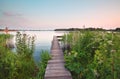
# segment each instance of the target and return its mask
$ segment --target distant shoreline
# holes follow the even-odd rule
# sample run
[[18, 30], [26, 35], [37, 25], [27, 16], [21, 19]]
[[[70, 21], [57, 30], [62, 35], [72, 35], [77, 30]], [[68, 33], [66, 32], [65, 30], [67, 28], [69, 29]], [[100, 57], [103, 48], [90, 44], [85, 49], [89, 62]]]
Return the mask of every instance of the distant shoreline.
[[[17, 31], [84, 31], [82, 30], [86, 31], [84, 30], [95, 31], [120, 31], [120, 28], [112, 29], [106, 30], [108, 29], [96, 28], [86, 28], [82, 29], [78, 28], [69, 28], [67, 29], [61, 28], [57, 29], [51, 30], [26, 30], [20, 29], [18, 30], [10, 29], [7, 31], [14, 31], [12, 32]], [[4, 32], [5, 30], [4, 29], [0, 29], [0, 32]]]
[[[10, 31], [55, 31], [53, 30], [7, 30]], [[4, 32], [5, 31], [0, 29], [0, 31]]]
[[[16, 30], [7, 30], [10, 31], [18, 31]], [[4, 30], [0, 30], [0, 32], [4, 32]]]
[[56, 29], [53, 31], [84, 31], [82, 30], [87, 31], [87, 30], [92, 31], [118, 31], [119, 33], [120, 29], [120, 28], [112, 29], [110, 29], [106, 30], [108, 29], [96, 28], [86, 28], [82, 29], [78, 28], [71, 28], [67, 29]]

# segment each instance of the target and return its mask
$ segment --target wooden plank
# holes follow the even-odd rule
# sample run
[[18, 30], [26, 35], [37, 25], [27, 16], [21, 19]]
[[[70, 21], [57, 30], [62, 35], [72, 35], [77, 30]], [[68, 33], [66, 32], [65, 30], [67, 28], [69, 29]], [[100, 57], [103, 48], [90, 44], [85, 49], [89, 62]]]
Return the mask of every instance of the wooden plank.
[[69, 72], [62, 69], [62, 70], [57, 71], [59, 70], [47, 70], [45, 74], [46, 75], [48, 76], [46, 77], [59, 77], [63, 76], [63, 77], [72, 75], [69, 73]]
[[49, 59], [48, 64], [52, 64], [51, 63], [53, 64], [54, 63], [64, 63], [64, 60], [50, 60]]

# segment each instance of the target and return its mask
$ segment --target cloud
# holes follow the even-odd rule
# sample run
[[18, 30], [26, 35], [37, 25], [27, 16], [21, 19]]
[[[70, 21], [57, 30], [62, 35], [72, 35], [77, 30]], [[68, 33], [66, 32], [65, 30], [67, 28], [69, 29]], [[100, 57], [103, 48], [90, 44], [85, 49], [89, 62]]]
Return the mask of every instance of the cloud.
[[25, 21], [25, 22], [29, 20], [23, 16], [24, 15], [16, 12], [3, 11], [5, 12], [2, 12], [3, 18], [2, 16], [1, 20], [12, 21], [10, 20], [14, 21], [18, 21], [23, 22]]
[[3, 12], [3, 15], [9, 17], [16, 17], [21, 16], [23, 15], [19, 13], [7, 12]]
[[31, 20], [30, 22], [29, 18], [25, 17], [24, 15], [17, 12], [12, 13], [14, 12], [5, 11], [3, 12], [2, 13], [2, 17], [0, 19], [0, 25], [5, 26], [29, 26], [31, 24]]

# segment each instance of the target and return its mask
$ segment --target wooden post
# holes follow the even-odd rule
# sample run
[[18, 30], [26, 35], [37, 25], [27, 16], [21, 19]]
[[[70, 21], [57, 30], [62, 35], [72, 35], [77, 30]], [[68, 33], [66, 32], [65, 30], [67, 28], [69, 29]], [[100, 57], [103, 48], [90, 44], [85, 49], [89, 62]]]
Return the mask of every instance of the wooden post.
[[4, 31], [5, 31], [6, 34], [8, 34], [8, 28], [6, 27]]

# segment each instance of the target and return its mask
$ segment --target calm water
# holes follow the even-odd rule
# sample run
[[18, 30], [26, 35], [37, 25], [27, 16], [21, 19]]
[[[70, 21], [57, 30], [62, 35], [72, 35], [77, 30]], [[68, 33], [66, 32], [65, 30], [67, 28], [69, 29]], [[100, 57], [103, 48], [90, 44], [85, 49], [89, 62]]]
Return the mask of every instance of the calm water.
[[[33, 55], [34, 58], [36, 62], [38, 62], [40, 58], [40, 54], [42, 50], [45, 50], [50, 51], [51, 46], [51, 42], [53, 38], [54, 35], [60, 36], [58, 35], [62, 35], [66, 32], [62, 32], [50, 31], [23, 31], [25, 32], [21, 31], [19, 32], [24, 33], [25, 33], [31, 36], [35, 36], [35, 51]], [[14, 35], [13, 41], [15, 44], [15, 38], [16, 32], [10, 32], [10, 34]], [[15, 48], [12, 50], [15, 51]]]

